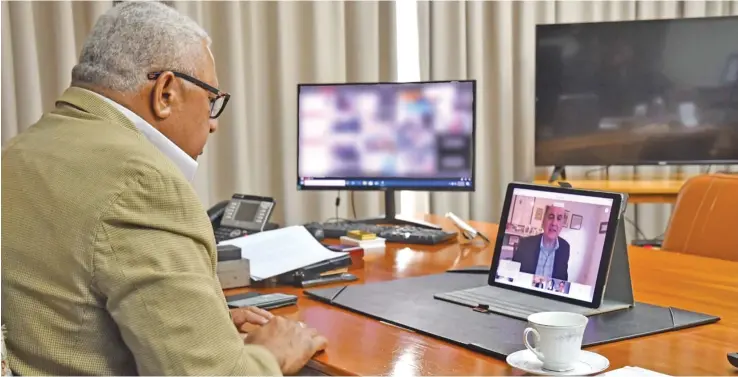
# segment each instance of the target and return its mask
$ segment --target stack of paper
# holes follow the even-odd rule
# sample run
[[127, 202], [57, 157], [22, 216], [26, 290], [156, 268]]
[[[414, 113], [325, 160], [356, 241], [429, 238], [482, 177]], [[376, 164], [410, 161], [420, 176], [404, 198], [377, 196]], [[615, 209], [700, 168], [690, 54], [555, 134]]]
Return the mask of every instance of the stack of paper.
[[335, 252], [328, 249], [320, 243], [302, 226], [291, 226], [225, 241], [218, 244], [229, 244], [241, 248], [241, 257], [249, 260], [251, 278], [256, 281], [270, 278], [317, 263], [340, 257], [348, 253], [342, 252]]
[[611, 377], [623, 377], [627, 376], [650, 377], [669, 377], [667, 375], [646, 369], [638, 367], [627, 366], [622, 368], [612, 370], [600, 375], [600, 376]]

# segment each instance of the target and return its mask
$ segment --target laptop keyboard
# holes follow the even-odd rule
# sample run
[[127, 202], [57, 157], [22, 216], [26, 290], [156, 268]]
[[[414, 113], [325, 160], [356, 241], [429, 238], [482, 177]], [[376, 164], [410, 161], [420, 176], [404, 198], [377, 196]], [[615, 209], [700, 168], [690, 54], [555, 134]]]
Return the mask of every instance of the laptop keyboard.
[[488, 310], [500, 314], [511, 316], [516, 318], [525, 319], [530, 315], [536, 313], [550, 310], [550, 308], [535, 306], [531, 306], [527, 304], [505, 299], [499, 290], [494, 287], [487, 286], [468, 289], [439, 294], [435, 296], [438, 299], [452, 302], [472, 307], [476, 307], [481, 304], [488, 305]]

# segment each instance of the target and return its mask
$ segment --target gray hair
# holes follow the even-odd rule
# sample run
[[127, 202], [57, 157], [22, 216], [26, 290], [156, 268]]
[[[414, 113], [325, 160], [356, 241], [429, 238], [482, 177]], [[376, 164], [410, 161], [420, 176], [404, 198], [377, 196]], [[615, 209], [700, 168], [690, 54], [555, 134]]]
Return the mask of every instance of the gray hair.
[[165, 4], [153, 1], [131, 1], [117, 4], [98, 19], [83, 46], [79, 61], [72, 71], [72, 85], [86, 84], [121, 92], [132, 92], [148, 81], [147, 73], [168, 69], [191, 75], [196, 75], [197, 65], [203, 58], [203, 43], [210, 45], [211, 40], [206, 32], [191, 19]]

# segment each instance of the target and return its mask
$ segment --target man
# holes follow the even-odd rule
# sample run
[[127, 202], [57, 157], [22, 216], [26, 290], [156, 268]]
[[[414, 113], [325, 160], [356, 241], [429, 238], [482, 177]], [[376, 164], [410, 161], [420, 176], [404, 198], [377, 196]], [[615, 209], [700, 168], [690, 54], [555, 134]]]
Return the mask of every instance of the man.
[[566, 293], [566, 284], [563, 280], [559, 282], [557, 292], [564, 293]]
[[[230, 96], [219, 90], [208, 35], [190, 19], [157, 2], [123, 2], [98, 19], [81, 52], [79, 64], [72, 70], [72, 86], [61, 95], [54, 108], [24, 133], [8, 143], [2, 157], [2, 319], [7, 328], [7, 345], [10, 368], [19, 375], [272, 375], [296, 373], [327, 341], [305, 325], [253, 309], [229, 312], [216, 275], [216, 254], [213, 229], [190, 183], [205, 144]], [[239, 336], [239, 329], [249, 324], [264, 324], [245, 336]]]
[[539, 235], [526, 237], [521, 239], [513, 256], [512, 260], [521, 263], [520, 271], [538, 276], [568, 281], [568, 263], [570, 252], [570, 246], [568, 242], [559, 236], [564, 224], [565, 208], [557, 206], [546, 206], [542, 225], [543, 233]]

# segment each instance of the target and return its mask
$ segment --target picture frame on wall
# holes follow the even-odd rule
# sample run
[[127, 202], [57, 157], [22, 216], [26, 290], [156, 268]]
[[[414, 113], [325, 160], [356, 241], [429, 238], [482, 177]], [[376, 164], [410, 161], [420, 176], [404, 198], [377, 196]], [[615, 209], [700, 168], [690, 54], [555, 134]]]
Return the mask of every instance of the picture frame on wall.
[[599, 234], [603, 234], [607, 232], [607, 228], [608, 222], [604, 221], [606, 222], [601, 222], [599, 226]]
[[537, 207], [535, 211], [534, 218], [535, 220], [540, 221], [543, 219], [544, 209], [540, 207]]
[[565, 211], [563, 222], [563, 227], [568, 228], [570, 227], [571, 213], [569, 210]]
[[582, 225], [583, 217], [580, 215], [573, 214], [571, 217], [570, 229], [576, 230], [580, 230]]

